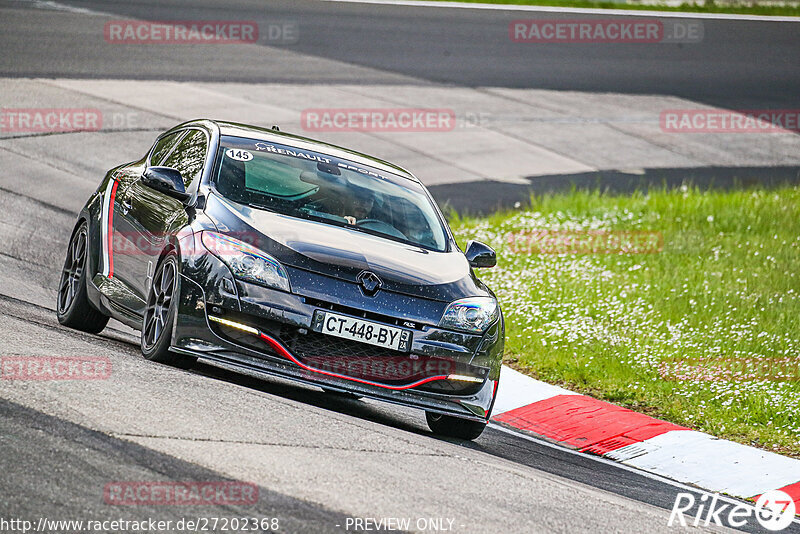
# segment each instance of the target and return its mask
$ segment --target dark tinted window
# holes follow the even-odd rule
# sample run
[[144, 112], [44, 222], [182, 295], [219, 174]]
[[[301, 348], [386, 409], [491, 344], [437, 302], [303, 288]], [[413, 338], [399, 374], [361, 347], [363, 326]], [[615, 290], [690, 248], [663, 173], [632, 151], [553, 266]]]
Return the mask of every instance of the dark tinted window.
[[175, 143], [185, 132], [183, 130], [164, 137], [155, 144], [150, 160], [150, 165], [155, 166], [159, 165]]
[[181, 172], [187, 189], [192, 181], [201, 173], [205, 161], [207, 144], [206, 137], [202, 131], [198, 130], [191, 130], [179, 143], [173, 152], [161, 165], [174, 168]]
[[219, 171], [214, 180], [217, 190], [227, 198], [253, 207], [349, 228], [439, 251], [447, 251], [447, 235], [435, 207], [420, 184], [378, 169], [315, 151], [250, 139], [225, 136], [221, 139], [219, 155]]

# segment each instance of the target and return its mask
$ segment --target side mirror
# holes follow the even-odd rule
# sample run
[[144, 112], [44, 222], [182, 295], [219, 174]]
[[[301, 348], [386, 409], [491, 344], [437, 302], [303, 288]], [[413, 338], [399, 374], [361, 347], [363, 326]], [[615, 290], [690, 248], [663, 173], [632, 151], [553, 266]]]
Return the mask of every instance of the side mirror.
[[471, 267], [478, 268], [485, 268], [494, 267], [496, 264], [496, 253], [492, 248], [485, 244], [478, 241], [469, 241], [466, 250], [465, 255]]
[[153, 166], [146, 169], [142, 179], [144, 184], [152, 188], [176, 199], [184, 203], [190, 199], [191, 195], [186, 192], [182, 176], [178, 170], [170, 167]]

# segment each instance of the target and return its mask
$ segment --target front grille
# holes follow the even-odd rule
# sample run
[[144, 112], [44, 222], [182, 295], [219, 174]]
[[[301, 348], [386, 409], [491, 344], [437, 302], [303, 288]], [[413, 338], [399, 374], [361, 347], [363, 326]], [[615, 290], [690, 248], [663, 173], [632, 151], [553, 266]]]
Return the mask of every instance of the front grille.
[[[429, 377], [456, 374], [465, 374], [471, 376], [485, 376], [488, 370], [447, 359], [406, 353], [295, 327], [235, 312], [227, 312], [226, 318], [259, 327], [262, 331], [275, 338], [290, 351], [292, 355], [304, 364], [317, 370], [390, 386], [400, 386], [419, 381]], [[278, 356], [268, 344], [254, 335], [212, 321], [211, 328], [224, 338], [266, 354]], [[435, 393], [455, 395], [469, 395], [480, 389], [481, 384], [441, 380], [437, 380], [415, 387], [421, 390]]]
[[301, 335], [296, 328], [284, 327], [280, 329], [279, 340], [294, 354], [301, 358], [322, 356], [331, 357], [380, 358], [409, 357], [406, 353], [355, 341], [311, 331]]
[[291, 327], [283, 327], [280, 333], [280, 341], [299, 359], [305, 364], [320, 370], [340, 374], [354, 378], [390, 385], [404, 385], [432, 377], [456, 373], [461, 366], [451, 360], [410, 354], [311, 331], [303, 334]]

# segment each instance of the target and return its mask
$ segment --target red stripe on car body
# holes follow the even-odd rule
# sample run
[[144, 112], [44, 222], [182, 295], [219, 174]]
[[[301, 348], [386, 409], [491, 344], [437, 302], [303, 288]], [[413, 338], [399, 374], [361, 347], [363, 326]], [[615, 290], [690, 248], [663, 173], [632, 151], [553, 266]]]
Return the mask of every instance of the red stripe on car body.
[[110, 195], [108, 213], [107, 245], [108, 249], [108, 277], [109, 279], [113, 277], [113, 221], [114, 205], [116, 192], [118, 185], [118, 181], [114, 180]]

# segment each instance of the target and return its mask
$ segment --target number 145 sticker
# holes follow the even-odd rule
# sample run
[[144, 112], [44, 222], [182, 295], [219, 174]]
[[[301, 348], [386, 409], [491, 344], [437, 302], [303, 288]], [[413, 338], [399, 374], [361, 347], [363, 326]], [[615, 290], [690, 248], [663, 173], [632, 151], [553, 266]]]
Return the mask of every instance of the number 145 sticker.
[[238, 161], [246, 162], [253, 159], [253, 154], [250, 152], [245, 150], [229, 148], [224, 154], [229, 158]]

